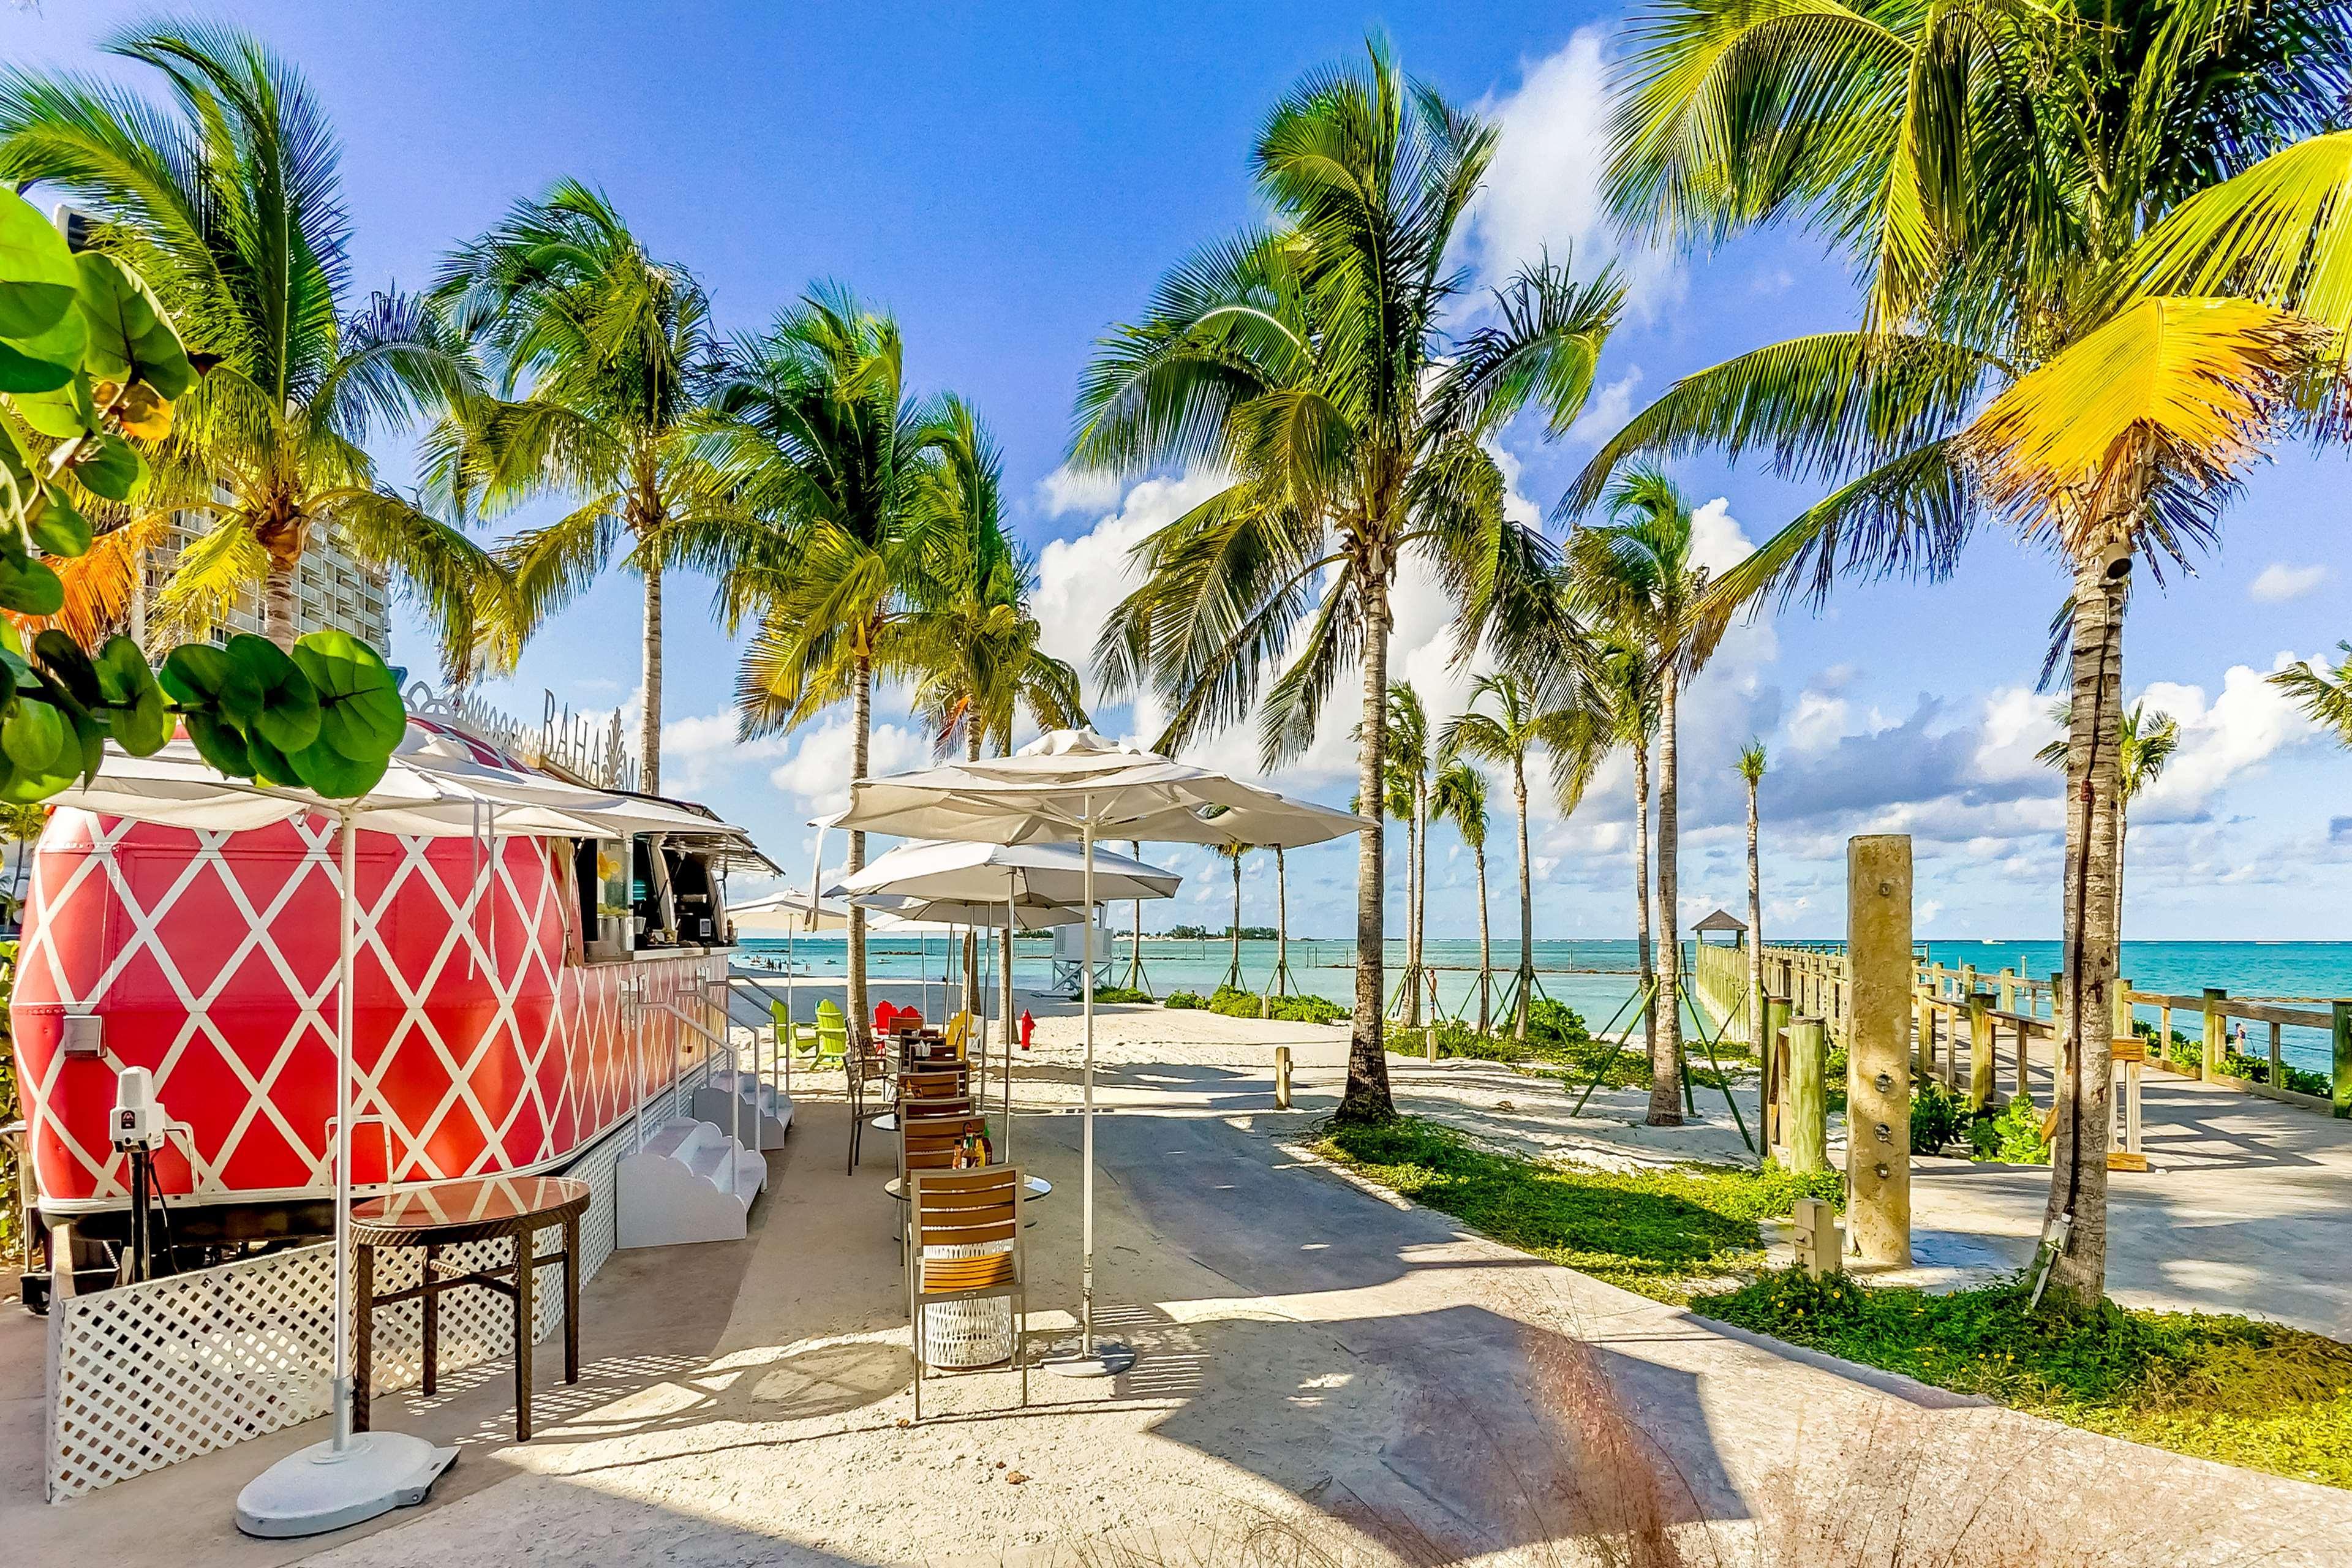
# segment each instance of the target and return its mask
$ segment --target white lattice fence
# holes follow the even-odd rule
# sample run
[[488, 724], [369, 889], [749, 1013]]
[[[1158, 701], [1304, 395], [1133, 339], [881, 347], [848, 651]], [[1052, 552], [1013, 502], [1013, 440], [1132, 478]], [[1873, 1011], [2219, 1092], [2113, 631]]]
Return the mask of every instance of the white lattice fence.
[[[332, 1247], [321, 1244], [54, 1302], [51, 1309], [46, 1495], [56, 1502], [310, 1419], [330, 1409]], [[511, 1354], [511, 1302], [493, 1291], [467, 1289], [443, 1297], [441, 1361], [445, 1373]], [[588, 1183], [593, 1195], [581, 1224], [581, 1278], [592, 1279], [614, 1250], [614, 1164], [635, 1141], [635, 1125], [625, 1122], [572, 1163], [565, 1173]], [[373, 1387], [382, 1394], [415, 1386], [422, 1372], [422, 1302], [412, 1300], [377, 1313]], [[387, 1293], [420, 1281], [420, 1250], [379, 1250], [377, 1289]], [[544, 1341], [562, 1326], [562, 1293], [551, 1268], [534, 1300], [533, 1340]], [[647, 1125], [677, 1113], [709, 1068], [703, 1063], [646, 1105]], [[449, 1248], [441, 1255], [453, 1267], [488, 1267], [506, 1260], [511, 1243], [495, 1240]], [[540, 1251], [558, 1250], [561, 1232], [541, 1232]]]

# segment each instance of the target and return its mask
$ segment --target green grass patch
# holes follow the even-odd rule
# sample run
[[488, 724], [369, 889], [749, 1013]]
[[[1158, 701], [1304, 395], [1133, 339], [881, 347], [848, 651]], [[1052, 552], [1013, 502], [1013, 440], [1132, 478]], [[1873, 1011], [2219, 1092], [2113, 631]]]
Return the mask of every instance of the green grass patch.
[[1121, 986], [1097, 986], [1093, 994], [1095, 1001], [1099, 1004], [1122, 1004], [1150, 1003], [1158, 1000], [1150, 992], [1136, 988]]
[[1349, 1009], [1318, 995], [1295, 994], [1272, 997], [1270, 1007], [1260, 994], [1223, 984], [1206, 998], [1193, 992], [1175, 992], [1166, 998], [1162, 1005], [1173, 1009], [1204, 1009], [1231, 1016], [1324, 1024], [1342, 1023], [1351, 1016]]
[[1779, 1338], [2089, 1429], [2191, 1455], [2337, 1487], [2352, 1487], [2352, 1346], [2306, 1331], [2242, 1317], [2139, 1310], [2107, 1302], [2082, 1317], [2027, 1313], [2025, 1290], [2014, 1281], [1941, 1295], [1776, 1269], [1732, 1291], [1693, 1300], [1694, 1310]]
[[1318, 1151], [1389, 1190], [1454, 1216], [1496, 1240], [1659, 1300], [1683, 1301], [1693, 1288], [1759, 1265], [1759, 1221], [1789, 1213], [1800, 1196], [1842, 1197], [1840, 1179], [1833, 1172], [1802, 1178], [1774, 1167], [1759, 1173], [1694, 1164], [1637, 1173], [1527, 1159], [1483, 1149], [1454, 1130], [1417, 1118], [1401, 1117], [1386, 1123], [1334, 1127]]

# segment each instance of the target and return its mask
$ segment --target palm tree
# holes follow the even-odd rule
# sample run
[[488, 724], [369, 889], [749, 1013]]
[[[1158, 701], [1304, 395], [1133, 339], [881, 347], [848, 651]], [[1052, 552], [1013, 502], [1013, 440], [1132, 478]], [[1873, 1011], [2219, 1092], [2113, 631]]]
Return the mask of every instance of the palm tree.
[[931, 558], [908, 588], [910, 603], [898, 637], [917, 674], [916, 702], [943, 752], [961, 739], [967, 757], [977, 761], [985, 743], [1009, 750], [1017, 716], [1024, 711], [1043, 730], [1075, 728], [1088, 722], [1078, 673], [1047, 652], [1031, 604], [1039, 584], [1034, 561], [1006, 534], [1003, 511], [1001, 457], [967, 402], [946, 396], [929, 438], [933, 461], [920, 468], [914, 506], [922, 514]]
[[1769, 1107], [1774, 1092], [1772, 1042], [1765, 1037], [1759, 849], [1759, 794], [1768, 762], [1767, 751], [1760, 738], [1753, 738], [1738, 755], [1735, 767], [1745, 786], [1747, 811], [1747, 862], [1748, 901], [1747, 1012], [1748, 1038], [1764, 1070], [1763, 1103]]
[[[1256, 716], [1268, 767], [1309, 745], [1333, 688], [1351, 666], [1361, 679], [1358, 795], [1370, 802], [1384, 793], [1391, 582], [1408, 554], [1430, 563], [1458, 607], [1457, 646], [1510, 651], [1530, 645], [1552, 612], [1538, 584], [1550, 554], [1539, 533], [1504, 516], [1502, 475], [1482, 443], [1533, 398], [1562, 430], [1583, 405], [1622, 292], [1607, 275], [1582, 286], [1549, 261], [1526, 270], [1494, 300], [1492, 323], [1456, 338], [1447, 332], [1462, 288], [1447, 258], [1496, 144], [1493, 128], [1407, 79], [1383, 46], [1372, 46], [1368, 68], [1315, 72], [1276, 106], [1254, 149], [1257, 185], [1273, 226], [1206, 249], [1169, 273], [1143, 320], [1107, 336], [1082, 382], [1072, 460], [1082, 468], [1133, 472], [1163, 466], [1228, 472], [1233, 482], [1139, 547], [1144, 582], [1118, 606], [1104, 630], [1100, 663], [1115, 689], [1145, 684], [1165, 703], [1176, 739]], [[1382, 1041], [1384, 829], [1375, 819], [1360, 833], [1355, 1010], [1342, 1121], [1391, 1115]]]
[[1483, 1036], [1491, 1032], [1490, 988], [1491, 952], [1486, 867], [1487, 781], [1484, 773], [1458, 758], [1444, 765], [1432, 789], [1432, 812], [1433, 818], [1452, 821], [1465, 844], [1473, 851], [1476, 873], [1481, 965], [1478, 984], [1478, 1032]]
[[1391, 815], [1402, 815], [1408, 822], [1408, 879], [1406, 962], [1398, 994], [1402, 1025], [1417, 1028], [1421, 1022], [1421, 991], [1426, 973], [1423, 959], [1433, 755], [1426, 710], [1410, 681], [1399, 681], [1390, 686], [1386, 706], [1388, 797], [1405, 807], [1400, 814], [1391, 804]]
[[[2119, 721], [2117, 767], [2118, 791], [2115, 815], [2114, 882], [2116, 942], [2120, 945], [2129, 807], [2137, 795], [2156, 783], [2177, 752], [2179, 740], [2179, 721], [2159, 711], [2150, 715], [2144, 701], [2134, 703]], [[2066, 742], [2059, 739], [2036, 752], [2038, 762], [2063, 771], [2069, 752]], [[2063, 700], [2052, 705], [2052, 721], [2065, 727], [2069, 721], [2069, 703]], [[2292, 666], [2270, 678], [2273, 683], [2293, 689], [2292, 683], [2281, 679], [2298, 667]]]
[[[1438, 738], [1438, 755], [1448, 763], [1462, 756], [1509, 769], [1516, 821], [1519, 900], [1519, 962], [1513, 985], [1515, 1038], [1525, 1040], [1528, 1008], [1536, 983], [1532, 949], [1532, 891], [1527, 763], [1531, 750], [1547, 748], [1557, 760], [1573, 759], [1588, 751], [1590, 718], [1570, 708], [1546, 708], [1537, 697], [1537, 684], [1510, 672], [1483, 675], [1474, 682], [1467, 709], [1443, 726]], [[1482, 711], [1480, 704], [1492, 701], [1495, 712]]]
[[[2104, 1288], [2109, 1060], [2103, 1019], [2116, 973], [2113, 889], [2122, 604], [2135, 556], [2157, 569], [2210, 536], [2235, 479], [2304, 392], [2326, 335], [2284, 307], [2344, 298], [2340, 269], [2312, 267], [2292, 205], [2266, 204], [2258, 159], [2334, 124], [2352, 63], [2352, 39], [2332, 10], [2304, 1], [2254, 9], [2222, 0], [2076, 10], [1870, 4], [1829, 14], [1775, 0], [1759, 6], [1657, 6], [1645, 13], [1617, 110], [1607, 195], [1615, 209], [1661, 240], [1708, 243], [1751, 223], [1791, 220], [1837, 238], [1869, 284], [1860, 328], [1770, 345], [1681, 380], [1601, 449], [1576, 486], [1573, 505], [1598, 500], [1617, 468], [1637, 455], [1766, 447], [1783, 474], [1831, 482], [1832, 490], [1723, 578], [1706, 617], [1712, 628], [1767, 589], [1826, 591], [1839, 574], [1943, 576], [1986, 515], [2059, 554], [2074, 587], [2065, 886], [2067, 1025], [2047, 1233], [2069, 1237], [2036, 1261], [2042, 1286], [2070, 1309], [2095, 1303]], [[2261, 299], [2210, 297], [2242, 280]]]
[[[331, 530], [357, 557], [396, 574], [436, 626], [453, 678], [467, 673], [474, 595], [488, 571], [485, 553], [463, 533], [378, 484], [366, 441], [423, 411], [474, 395], [479, 380], [472, 362], [436, 313], [411, 297], [382, 292], [359, 304], [350, 281], [349, 217], [340, 183], [338, 148], [322, 110], [299, 75], [241, 31], [206, 25], [147, 23], [113, 36], [102, 47], [161, 74], [169, 105], [83, 79], [15, 69], [0, 70], [0, 179], [56, 184], [97, 221], [90, 244], [129, 262], [154, 289], [204, 374], [173, 411], [170, 434], [152, 449], [153, 475], [140, 501], [145, 515], [184, 510], [216, 520], [182, 555], [158, 607], [183, 636], [201, 636], [258, 587], [265, 633], [284, 646], [297, 636], [296, 577], [314, 531]], [[130, 604], [137, 552], [91, 563], [84, 574], [95, 604]], [[87, 576], [111, 568], [110, 584]]]
[[[1636, 466], [1622, 474], [1602, 500], [1612, 521], [1579, 527], [1569, 544], [1569, 589], [1572, 597], [1611, 634], [1639, 651], [1657, 695], [1657, 915], [1662, 963], [1649, 1121], [1653, 1125], [1675, 1125], [1682, 1121], [1681, 967], [1678, 929], [1678, 695], [1683, 681], [1695, 674], [1714, 644], [1698, 640], [1696, 611], [1707, 586], [1707, 573], [1692, 563], [1692, 510], [1677, 487], [1660, 471]], [[1637, 781], [1646, 774], [1646, 755], [1637, 747]]]
[[1221, 984], [1238, 990], [1242, 988], [1242, 960], [1241, 956], [1243, 897], [1242, 892], [1243, 860], [1248, 850], [1249, 846], [1234, 843], [1213, 845], [1213, 853], [1228, 860], [1232, 872], [1234, 904], [1229, 933], [1231, 953], [1228, 971]]
[[1287, 995], [1294, 980], [1287, 963], [1287, 925], [1286, 869], [1284, 847], [1277, 844], [1274, 847], [1276, 868], [1277, 884], [1276, 962], [1264, 995], [1261, 1016], [1270, 1016], [1274, 997]]
[[[731, 345], [725, 377], [711, 396], [718, 421], [709, 440], [716, 500], [664, 534], [668, 558], [709, 571], [719, 580], [720, 614], [730, 629], [747, 616], [759, 625], [738, 675], [737, 704], [743, 736], [789, 732], [845, 699], [852, 704], [851, 777], [867, 773], [876, 676], [925, 677], [940, 643], [920, 610], [953, 597], [933, 575], [970, 527], [940, 503], [942, 447], [954, 444], [953, 421], [942, 405], [911, 403], [903, 388], [903, 342], [895, 321], [864, 307], [845, 288], [815, 289], [761, 335]], [[848, 989], [853, 1029], [867, 1026], [864, 911], [852, 910], [847, 942]], [[961, 720], [984, 732], [992, 721], [993, 690]], [[851, 834], [847, 866], [853, 871], [866, 864], [866, 834]], [[985, 456], [972, 442], [966, 457]]]
[[493, 667], [510, 668], [526, 638], [614, 564], [615, 551], [642, 581], [640, 750], [643, 789], [658, 794], [663, 692], [663, 551], [654, 542], [688, 515], [708, 482], [698, 443], [716, 350], [706, 292], [688, 270], [655, 258], [600, 190], [566, 179], [538, 198], [517, 203], [499, 224], [444, 258], [433, 297], [479, 347], [495, 372], [497, 395], [461, 407], [426, 443], [435, 480], [461, 504], [493, 515], [552, 494], [576, 502], [563, 518], [515, 534], [499, 551], [512, 581], [487, 605], [485, 636]]

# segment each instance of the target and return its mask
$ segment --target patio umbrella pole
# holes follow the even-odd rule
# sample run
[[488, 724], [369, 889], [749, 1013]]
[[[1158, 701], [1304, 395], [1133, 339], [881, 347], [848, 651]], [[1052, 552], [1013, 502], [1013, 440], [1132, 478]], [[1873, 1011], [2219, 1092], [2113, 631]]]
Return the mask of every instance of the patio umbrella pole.
[[1136, 1359], [1132, 1350], [1121, 1344], [1095, 1342], [1093, 1332], [1094, 1187], [1095, 1145], [1094, 1129], [1095, 984], [1092, 963], [1095, 912], [1094, 880], [1094, 816], [1091, 796], [1082, 796], [1083, 892], [1081, 943], [1084, 1049], [1083, 1087], [1081, 1338], [1076, 1355], [1052, 1358], [1044, 1363], [1048, 1370], [1072, 1377], [1106, 1377], [1129, 1370]]
[[333, 1140], [334, 1191], [331, 1436], [277, 1461], [241, 1490], [236, 1502], [236, 1525], [246, 1534], [273, 1538], [302, 1537], [333, 1531], [420, 1501], [457, 1454], [404, 1432], [352, 1432], [351, 1201], [352, 1080], [355, 1057], [353, 982], [356, 945], [355, 809], [338, 813], [338, 849], [341, 871], [337, 1019], [336, 1116]]

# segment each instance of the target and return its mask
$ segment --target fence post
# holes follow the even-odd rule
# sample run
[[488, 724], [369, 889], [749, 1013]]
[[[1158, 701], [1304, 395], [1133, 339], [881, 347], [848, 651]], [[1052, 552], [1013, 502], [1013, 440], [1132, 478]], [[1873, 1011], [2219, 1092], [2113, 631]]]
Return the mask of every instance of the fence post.
[[2203, 990], [2204, 1005], [2202, 1012], [2202, 1064], [2204, 1075], [2209, 1078], [2221, 1072], [2226, 1039], [2226, 1027], [2222, 1013], [2218, 1004], [2226, 999], [2228, 992], [2224, 988], [2208, 987]]
[[1908, 835], [1872, 835], [1849, 839], [1848, 960], [1850, 972], [1848, 1184], [1852, 1245], [1865, 1264], [1898, 1268], [1911, 1264], [1909, 1173], [1910, 1053], [1903, 1037], [1906, 1002], [1912, 1000], [1912, 924], [1913, 858]]
[[1998, 975], [2000, 1011], [2012, 1013], [2016, 1012], [2016, 977], [2013, 968], [2004, 967]]
[[1289, 1110], [1292, 1102], [1292, 1058], [1290, 1047], [1277, 1046], [1275, 1051], [1276, 1101], [1277, 1109]]
[[2113, 1026], [2110, 1039], [2137, 1039], [2136, 1011], [2130, 982], [2119, 973], [2115, 981], [2113, 992]]
[[1788, 1073], [1781, 1159], [1788, 1169], [1801, 1174], [1827, 1169], [1825, 1071], [1825, 1029], [1820, 1019], [1798, 1019], [1788, 1024]]
[[1787, 1047], [1780, 1035], [1790, 1026], [1791, 1013], [1789, 999], [1768, 991], [1765, 999], [1759, 1063], [1764, 1074], [1765, 1093], [1762, 1115], [1765, 1121], [1765, 1141], [1768, 1148], [1784, 1141], [1784, 1114], [1789, 1089], [1782, 1068]]
[[2334, 1114], [2338, 1118], [2352, 1117], [2352, 1000], [2338, 999], [2332, 1003], [2332, 1058], [2333, 1073], [2332, 1094]]
[[1933, 1012], [1927, 1005], [1924, 994], [1915, 992], [1912, 998], [1914, 1041], [1913, 1066], [1916, 1076], [1923, 1079], [1933, 1075], [1934, 1066]]
[[1994, 1021], [1991, 1012], [1992, 995], [1986, 991], [1973, 991], [1969, 997], [1969, 1015], [1970, 1028], [1969, 1090], [1969, 1102], [1972, 1109], [1984, 1110], [1990, 1106], [1998, 1095], [1994, 1042]]

